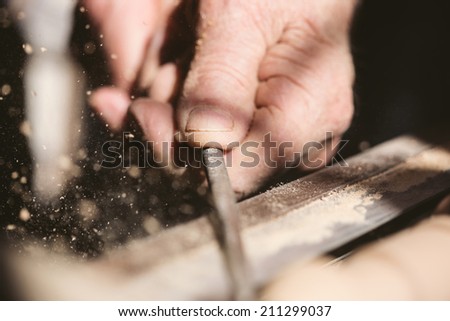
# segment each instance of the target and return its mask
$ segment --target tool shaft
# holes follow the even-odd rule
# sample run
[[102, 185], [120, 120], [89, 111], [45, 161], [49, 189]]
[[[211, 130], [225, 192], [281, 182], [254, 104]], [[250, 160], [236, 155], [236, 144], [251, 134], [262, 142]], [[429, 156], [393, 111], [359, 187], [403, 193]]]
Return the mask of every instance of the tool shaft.
[[203, 150], [203, 159], [209, 185], [213, 205], [215, 210], [210, 218], [225, 259], [232, 286], [233, 299], [238, 300], [250, 300], [254, 298], [252, 284], [247, 272], [247, 266], [240, 236], [239, 221], [239, 210], [236, 202], [236, 198], [229, 179], [224, 159], [222, 150], [214, 148], [207, 148]]

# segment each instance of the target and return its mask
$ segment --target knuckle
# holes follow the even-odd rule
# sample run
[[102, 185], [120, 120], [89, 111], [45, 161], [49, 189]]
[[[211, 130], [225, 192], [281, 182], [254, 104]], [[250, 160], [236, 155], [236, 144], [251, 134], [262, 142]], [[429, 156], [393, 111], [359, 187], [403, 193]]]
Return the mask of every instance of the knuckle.
[[356, 4], [356, 0], [343, 1], [325, 0], [319, 0], [321, 1], [316, 1], [306, 9], [302, 20], [310, 34], [319, 39], [323, 40], [323, 42], [332, 43], [340, 42], [344, 39], [347, 39], [347, 35], [350, 25]]

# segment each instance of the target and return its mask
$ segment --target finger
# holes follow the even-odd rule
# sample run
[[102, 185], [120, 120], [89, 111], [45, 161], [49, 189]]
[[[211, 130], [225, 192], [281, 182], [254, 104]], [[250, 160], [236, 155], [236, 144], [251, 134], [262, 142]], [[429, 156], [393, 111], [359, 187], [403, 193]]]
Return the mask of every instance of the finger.
[[139, 88], [150, 88], [155, 78], [159, 68], [160, 63], [159, 56], [162, 45], [163, 45], [165, 33], [163, 28], [160, 26], [153, 36], [151, 41], [147, 49], [140, 72], [138, 83]]
[[190, 2], [186, 1], [181, 2], [176, 0], [159, 0], [161, 2], [157, 17], [158, 21], [157, 26], [147, 50], [140, 72], [137, 85], [142, 89], [150, 88], [158, 74], [160, 66], [169, 62], [180, 62], [180, 58], [183, 56], [183, 52], [187, 51], [194, 41], [192, 33], [193, 28], [190, 26], [195, 25], [189, 17], [189, 15], [193, 10], [194, 5]]
[[171, 105], [150, 99], [146, 98], [142, 98], [133, 102], [129, 110], [133, 113], [142, 129], [146, 139], [151, 145], [153, 152], [154, 159], [159, 165], [170, 169], [172, 167], [173, 151], [173, 147], [175, 127], [173, 115], [173, 109]]
[[272, 128], [271, 126], [278, 123], [283, 124], [287, 122], [286, 118], [293, 114], [287, 114], [264, 108], [257, 111], [255, 115], [254, 123], [245, 141], [239, 146], [226, 154], [228, 170], [233, 189], [242, 197], [254, 192], [263, 185], [273, 176], [294, 168], [304, 171], [310, 171], [317, 170], [329, 164], [340, 147], [341, 137], [324, 131], [322, 137], [317, 140], [310, 140], [284, 131], [286, 127], [281, 126]]
[[252, 121], [255, 108], [254, 97], [258, 83], [257, 74], [259, 63], [264, 55], [266, 46], [264, 35], [251, 19], [246, 19], [249, 15], [247, 11], [248, 5], [238, 6], [222, 1], [203, 1], [200, 6], [201, 18], [198, 30], [198, 36], [196, 53], [183, 88], [182, 97], [176, 116], [181, 132], [190, 138], [193, 144], [205, 146], [210, 142], [218, 143], [225, 148], [227, 144], [233, 141], [241, 141], [245, 136]]
[[135, 0], [131, 6], [128, 1], [120, 0], [84, 0], [88, 12], [98, 24], [108, 54], [107, 58], [112, 68], [115, 85], [127, 91], [128, 91], [135, 80], [140, 66], [143, 60], [145, 50], [157, 26], [157, 18], [160, 1]]
[[100, 115], [103, 119], [109, 126], [112, 130], [116, 131], [122, 128], [126, 115], [129, 106], [131, 102], [130, 97], [126, 93], [126, 92], [118, 88], [109, 87], [104, 87], [94, 91], [89, 98], [89, 103]]
[[155, 100], [163, 102], [168, 102], [172, 98], [174, 94], [177, 81], [177, 68], [175, 64], [171, 63], [167, 63], [159, 68], [155, 76], [153, 84], [150, 89], [150, 97]]
[[[353, 81], [353, 68], [350, 55], [345, 44], [337, 45], [329, 45], [318, 42], [315, 34], [308, 35], [287, 29], [277, 44], [271, 47], [262, 61], [259, 72], [260, 84], [256, 93], [256, 105], [260, 107], [255, 112], [253, 122], [241, 147], [232, 151], [233, 164], [229, 170], [234, 188], [241, 194], [251, 193], [265, 183], [268, 177], [297, 162], [304, 169], [317, 169], [324, 166], [333, 154], [325, 143], [330, 134], [334, 140], [331, 145], [333, 151], [337, 146], [337, 141], [350, 124], [353, 108], [353, 95], [351, 90]], [[244, 144], [254, 144], [259, 146], [252, 150], [254, 158], [250, 160], [243, 150]], [[270, 132], [270, 142], [262, 145]], [[271, 147], [268, 151], [268, 143]]]
[[[304, 145], [310, 142], [319, 143], [325, 140], [328, 131], [339, 137], [349, 126], [353, 109], [352, 96], [353, 69], [346, 36], [329, 38], [304, 19], [303, 22], [287, 23], [280, 18], [279, 25], [286, 27], [279, 30], [269, 20], [270, 30], [232, 20], [241, 14], [236, 8], [230, 9], [226, 7], [220, 9], [220, 17], [215, 11], [217, 7], [200, 8], [206, 19], [212, 19], [213, 27], [205, 28], [206, 38], [200, 45], [185, 84], [182, 100], [177, 117], [181, 130], [198, 145], [204, 145], [210, 142], [219, 143], [225, 149], [230, 150], [234, 141], [242, 144], [230, 152], [232, 165], [229, 170], [232, 183], [236, 191], [242, 194], [254, 191], [266, 181], [269, 176], [280, 170], [287, 159], [294, 159], [297, 153], [301, 154]], [[254, 157], [248, 165], [249, 156], [243, 149], [243, 144], [258, 144], [253, 150]], [[262, 147], [262, 143], [269, 132], [275, 147], [271, 150]], [[231, 25], [238, 27], [246, 32], [222, 32]], [[221, 22], [221, 17], [232, 23]], [[255, 9], [243, 7], [243, 11]], [[277, 150], [283, 146], [282, 154]]]
[[336, 267], [325, 267], [320, 262], [309, 265], [293, 265], [287, 269], [271, 284], [264, 290], [263, 299], [272, 300], [446, 300], [450, 299], [450, 277], [448, 273], [450, 266], [450, 260], [445, 250], [450, 246], [450, 216], [436, 216], [412, 229], [400, 233], [359, 251], [353, 256]]
[[[204, 195], [206, 188], [206, 183], [204, 173], [199, 170], [198, 162], [195, 162], [196, 166], [185, 166], [187, 160], [189, 155], [184, 154], [185, 149], [181, 148], [175, 141], [174, 137], [175, 133], [175, 124], [173, 115], [174, 111], [171, 105], [150, 99], [146, 98], [136, 100], [131, 106], [130, 110], [133, 114], [141, 127], [151, 150], [153, 158], [151, 160], [147, 159], [148, 164], [162, 168], [174, 183], [172, 186], [178, 186], [174, 189], [181, 190], [188, 190]], [[187, 163], [193, 163], [192, 160]]]

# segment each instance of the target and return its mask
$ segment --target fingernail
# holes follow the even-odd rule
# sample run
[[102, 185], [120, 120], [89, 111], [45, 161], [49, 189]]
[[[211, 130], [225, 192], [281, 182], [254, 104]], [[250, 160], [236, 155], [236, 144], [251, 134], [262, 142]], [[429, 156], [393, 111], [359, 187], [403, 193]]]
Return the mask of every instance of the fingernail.
[[215, 107], [211, 106], [200, 106], [194, 108], [190, 113], [188, 119], [185, 130], [187, 132], [228, 132], [233, 130], [234, 126], [234, 122], [231, 116], [227, 111], [219, 109]]

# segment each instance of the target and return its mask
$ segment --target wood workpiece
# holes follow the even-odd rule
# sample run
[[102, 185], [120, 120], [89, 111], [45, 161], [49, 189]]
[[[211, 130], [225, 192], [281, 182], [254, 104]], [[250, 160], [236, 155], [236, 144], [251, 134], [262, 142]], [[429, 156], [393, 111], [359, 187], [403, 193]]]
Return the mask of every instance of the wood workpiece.
[[[347, 160], [348, 166], [334, 165], [292, 182], [275, 188], [240, 203], [242, 239], [254, 282], [261, 287], [281, 269], [289, 263], [300, 259], [306, 261], [322, 255], [355, 239], [420, 205], [445, 193], [450, 190], [450, 144], [435, 145], [411, 136], [403, 136], [377, 146]], [[32, 299], [89, 299], [142, 300], [228, 299], [230, 294], [223, 262], [211, 227], [206, 216], [164, 231], [154, 236], [132, 242], [122, 248], [108, 253], [100, 259], [84, 263], [76, 263], [56, 258], [43, 260], [31, 269], [18, 258], [17, 270], [25, 293]], [[31, 259], [39, 262], [39, 256]]]

